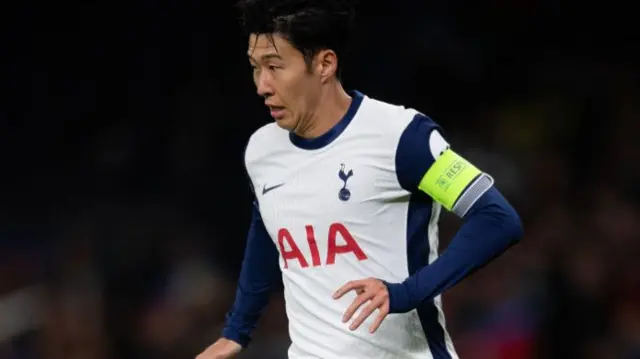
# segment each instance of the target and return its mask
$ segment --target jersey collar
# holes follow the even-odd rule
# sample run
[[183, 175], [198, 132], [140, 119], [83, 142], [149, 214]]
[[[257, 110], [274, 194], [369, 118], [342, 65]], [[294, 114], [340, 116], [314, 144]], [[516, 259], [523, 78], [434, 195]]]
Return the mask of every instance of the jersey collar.
[[309, 150], [314, 150], [322, 148], [330, 144], [345, 130], [357, 112], [365, 95], [357, 91], [349, 91], [352, 98], [351, 103], [346, 113], [340, 121], [332, 128], [329, 131], [318, 137], [309, 139], [301, 137], [293, 132], [289, 132], [289, 138], [293, 145], [302, 149]]

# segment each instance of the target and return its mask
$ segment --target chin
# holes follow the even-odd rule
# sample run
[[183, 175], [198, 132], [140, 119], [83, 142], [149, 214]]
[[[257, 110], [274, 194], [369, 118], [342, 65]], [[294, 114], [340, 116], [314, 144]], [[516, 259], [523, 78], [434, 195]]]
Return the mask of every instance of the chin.
[[296, 127], [295, 121], [291, 120], [289, 117], [285, 117], [280, 119], [275, 119], [276, 124], [280, 127], [286, 130], [291, 131]]

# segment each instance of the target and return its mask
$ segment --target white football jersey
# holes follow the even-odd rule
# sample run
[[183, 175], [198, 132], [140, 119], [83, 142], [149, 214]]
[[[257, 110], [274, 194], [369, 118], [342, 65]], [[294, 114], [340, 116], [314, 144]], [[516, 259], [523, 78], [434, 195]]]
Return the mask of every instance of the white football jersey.
[[259, 129], [251, 136], [245, 154], [246, 167], [256, 195], [259, 211], [266, 229], [278, 250], [286, 301], [291, 343], [289, 358], [367, 358], [458, 358], [446, 329], [440, 297], [423, 304], [417, 309], [404, 314], [389, 314], [376, 333], [370, 334], [369, 327], [378, 313], [373, 314], [355, 332], [349, 329], [349, 323], [342, 323], [342, 316], [357, 295], [352, 292], [337, 301], [332, 298], [333, 293], [348, 281], [373, 277], [390, 282], [401, 282], [418, 269], [434, 261], [438, 255], [438, 220], [442, 206], [424, 194], [407, 188], [398, 169], [400, 160], [408, 163], [421, 159], [412, 157], [412, 153], [402, 153], [402, 141], [415, 141], [407, 130], [412, 126], [432, 127], [430, 133], [420, 140], [435, 158], [449, 147], [434, 122], [415, 110], [384, 103], [354, 91], [352, 104], [342, 121], [328, 133], [316, 139], [303, 139], [271, 123]]

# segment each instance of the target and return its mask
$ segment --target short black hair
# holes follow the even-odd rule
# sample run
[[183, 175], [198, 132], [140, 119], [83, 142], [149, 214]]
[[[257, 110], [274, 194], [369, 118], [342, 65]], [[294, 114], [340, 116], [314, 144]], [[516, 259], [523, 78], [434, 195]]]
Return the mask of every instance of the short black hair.
[[355, 0], [240, 0], [237, 5], [241, 12], [241, 25], [246, 35], [254, 34], [258, 35], [265, 34], [272, 40], [272, 35], [277, 34], [291, 43], [293, 47], [302, 53], [309, 68], [313, 58], [319, 51], [329, 49], [335, 52], [338, 58], [337, 76], [340, 80], [352, 29], [354, 25], [355, 7]]

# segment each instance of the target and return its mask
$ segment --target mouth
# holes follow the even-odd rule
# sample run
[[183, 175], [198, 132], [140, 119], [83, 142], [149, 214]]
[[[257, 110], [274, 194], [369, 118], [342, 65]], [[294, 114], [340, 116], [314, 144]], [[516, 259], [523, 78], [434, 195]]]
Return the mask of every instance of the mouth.
[[277, 120], [279, 120], [283, 118], [285, 114], [285, 108], [280, 106], [269, 106], [270, 113], [273, 118]]

